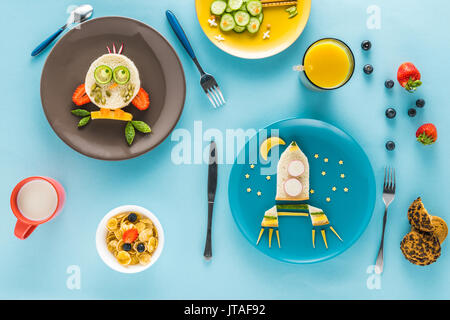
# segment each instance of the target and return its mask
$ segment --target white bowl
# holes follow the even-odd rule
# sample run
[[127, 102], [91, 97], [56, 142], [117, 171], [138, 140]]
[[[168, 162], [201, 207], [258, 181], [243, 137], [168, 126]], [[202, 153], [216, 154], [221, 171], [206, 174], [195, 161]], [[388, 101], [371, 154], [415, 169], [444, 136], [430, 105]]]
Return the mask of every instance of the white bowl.
[[[153, 213], [142, 207], [134, 205], [126, 205], [115, 208], [106, 214], [99, 224], [96, 233], [96, 245], [97, 251], [104, 263], [114, 270], [123, 273], [137, 273], [145, 270], [154, 264], [160, 256], [164, 245], [164, 234], [163, 229], [159, 221]], [[135, 265], [125, 266], [121, 265], [113, 255], [107, 248], [106, 237], [108, 232], [106, 226], [108, 220], [113, 217], [124, 212], [135, 212], [147, 217], [152, 221], [158, 232], [158, 245], [152, 256], [150, 263], [146, 265]]]

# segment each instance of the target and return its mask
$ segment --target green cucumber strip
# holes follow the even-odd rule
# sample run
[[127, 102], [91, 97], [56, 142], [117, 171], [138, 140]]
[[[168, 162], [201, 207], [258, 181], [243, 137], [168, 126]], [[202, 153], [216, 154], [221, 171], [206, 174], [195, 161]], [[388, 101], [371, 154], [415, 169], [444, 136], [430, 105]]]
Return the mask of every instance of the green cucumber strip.
[[306, 204], [281, 204], [276, 206], [277, 208], [277, 210], [302, 210], [309, 211], [309, 206]]

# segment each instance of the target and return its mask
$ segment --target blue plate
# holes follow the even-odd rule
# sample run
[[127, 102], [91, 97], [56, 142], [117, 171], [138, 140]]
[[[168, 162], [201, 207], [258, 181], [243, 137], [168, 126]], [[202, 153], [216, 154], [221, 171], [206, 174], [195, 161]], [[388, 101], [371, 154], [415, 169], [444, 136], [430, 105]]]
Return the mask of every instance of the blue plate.
[[[313, 263], [333, 258], [354, 244], [366, 228], [371, 218], [375, 202], [376, 191], [373, 170], [368, 158], [363, 150], [353, 138], [341, 130], [325, 122], [308, 119], [290, 119], [274, 123], [262, 130], [248, 141], [237, 157], [231, 172], [229, 182], [229, 200], [234, 219], [240, 230], [248, 241], [263, 253], [278, 260], [293, 263]], [[264, 233], [258, 246], [256, 244], [261, 227], [261, 222], [265, 211], [275, 205], [277, 155], [281, 154], [291, 141], [296, 141], [309, 160], [310, 168], [310, 189], [314, 190], [307, 203], [323, 209], [331, 224], [344, 241], [342, 242], [328, 229], [326, 229], [328, 249], [324, 245], [320, 232], [316, 233], [316, 249], [311, 245], [312, 225], [309, 217], [279, 217], [279, 227], [281, 248], [278, 248], [275, 233], [272, 242], [272, 248], [268, 247], [268, 231]], [[267, 162], [259, 157], [259, 146], [267, 136], [279, 135], [287, 144], [272, 148]]]

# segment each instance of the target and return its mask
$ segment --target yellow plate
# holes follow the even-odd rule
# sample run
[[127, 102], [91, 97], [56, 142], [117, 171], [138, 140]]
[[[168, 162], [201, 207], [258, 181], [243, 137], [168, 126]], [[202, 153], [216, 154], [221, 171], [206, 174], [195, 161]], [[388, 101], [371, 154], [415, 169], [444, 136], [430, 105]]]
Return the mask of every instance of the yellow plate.
[[[242, 33], [237, 33], [233, 31], [227, 32], [222, 31], [218, 27], [210, 27], [208, 20], [211, 16], [210, 7], [213, 0], [196, 0], [196, 9], [199, 22], [206, 36], [220, 49], [232, 55], [243, 58], [250, 59], [258, 59], [268, 57], [279, 53], [286, 49], [297, 40], [303, 31], [309, 18], [311, 7], [311, 0], [299, 0], [297, 5], [298, 9], [298, 15], [292, 19], [288, 19], [289, 14], [285, 10], [289, 6], [273, 7], [263, 7], [264, 18], [260, 31], [253, 35], [246, 31]], [[267, 24], [271, 24], [270, 38], [263, 41], [263, 34], [267, 29]], [[220, 34], [225, 40], [220, 42], [214, 38]], [[217, 24], [219, 24], [217, 17], [216, 19]]]

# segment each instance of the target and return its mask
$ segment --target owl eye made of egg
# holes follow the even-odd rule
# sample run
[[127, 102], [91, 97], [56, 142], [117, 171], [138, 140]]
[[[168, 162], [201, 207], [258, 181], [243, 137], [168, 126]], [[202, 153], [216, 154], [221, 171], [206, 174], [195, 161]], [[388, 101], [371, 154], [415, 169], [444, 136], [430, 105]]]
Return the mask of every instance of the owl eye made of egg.
[[105, 85], [113, 81], [120, 85], [124, 85], [128, 83], [130, 79], [130, 71], [124, 66], [119, 66], [113, 69], [106, 65], [100, 65], [95, 70], [94, 75], [96, 82], [100, 85]]

